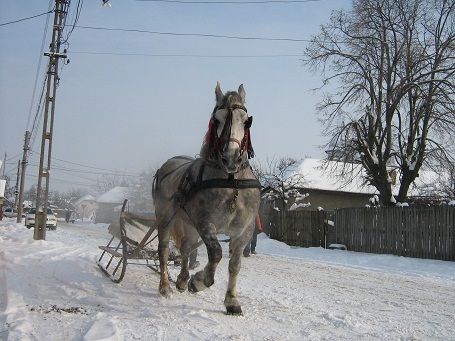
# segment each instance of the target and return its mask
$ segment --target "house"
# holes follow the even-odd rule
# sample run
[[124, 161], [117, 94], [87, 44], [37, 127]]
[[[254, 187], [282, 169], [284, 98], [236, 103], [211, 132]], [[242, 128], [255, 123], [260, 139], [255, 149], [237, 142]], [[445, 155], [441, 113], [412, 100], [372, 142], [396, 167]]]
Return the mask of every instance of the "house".
[[115, 209], [122, 205], [125, 199], [131, 199], [131, 189], [127, 187], [122, 187], [118, 186], [105, 193], [98, 197], [96, 201], [98, 205], [98, 210], [96, 216], [95, 223], [110, 223], [118, 219], [119, 214], [117, 209], [117, 213]]
[[[301, 177], [301, 193], [309, 194], [304, 203], [311, 205], [303, 205], [302, 209], [309, 210], [316, 210], [319, 208], [330, 211], [336, 208], [355, 207], [363, 207], [371, 203], [369, 200], [380, 193], [373, 186], [364, 184], [362, 176], [358, 175], [352, 181], [344, 180], [335, 174], [341, 170], [342, 162], [330, 161], [326, 165], [324, 160], [316, 159], [305, 159], [298, 165], [294, 171], [297, 175]], [[360, 164], [353, 164], [354, 172], [361, 174]], [[296, 176], [292, 173], [291, 176]]]
[[84, 218], [93, 219], [93, 218], [96, 214], [98, 210], [98, 204], [95, 198], [91, 195], [86, 195], [78, 199], [74, 204], [74, 209], [80, 217]]
[[[289, 179], [300, 178], [300, 184], [302, 194], [308, 195], [301, 205], [295, 205], [290, 209], [309, 210], [316, 210], [321, 208], [327, 211], [331, 211], [336, 208], [361, 207], [372, 204], [372, 199], [378, 200], [379, 193], [376, 188], [365, 183], [363, 175], [364, 171], [359, 163], [352, 164], [335, 161], [328, 161], [317, 159], [305, 159], [292, 170], [289, 174]], [[408, 193], [409, 198], [409, 202], [414, 202], [416, 198], [441, 196], [443, 182], [447, 180], [448, 174], [438, 173], [426, 170], [421, 170], [419, 176], [411, 186]], [[398, 195], [399, 185], [399, 179], [395, 174], [391, 174], [392, 188], [394, 195]], [[348, 167], [354, 175], [352, 179], [344, 178], [339, 176], [343, 167]]]

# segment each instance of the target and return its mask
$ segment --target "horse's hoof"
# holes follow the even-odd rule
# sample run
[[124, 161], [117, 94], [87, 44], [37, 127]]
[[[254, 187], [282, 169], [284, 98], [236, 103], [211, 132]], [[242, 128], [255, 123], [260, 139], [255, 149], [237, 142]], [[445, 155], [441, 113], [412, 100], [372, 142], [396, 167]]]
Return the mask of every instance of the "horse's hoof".
[[229, 306], [227, 307], [226, 308], [226, 313], [227, 315], [238, 316], [243, 316], [243, 314], [242, 310], [240, 306]]
[[181, 293], [185, 292], [186, 288], [187, 288], [187, 284], [188, 280], [181, 280], [179, 277], [176, 282], [176, 287], [177, 291]]
[[195, 275], [191, 276], [191, 278], [188, 283], [188, 291], [192, 293], [195, 293], [199, 291], [196, 287], [194, 283], [194, 276]]
[[186, 282], [184, 283], [182, 284], [184, 285], [180, 284], [177, 283], [176, 286], [177, 291], [181, 293], [185, 292], [185, 291], [187, 287], [187, 283]]
[[173, 292], [171, 288], [170, 287], [168, 288], [160, 288], [159, 292], [161, 296], [165, 297], [166, 298], [170, 298], [172, 294], [172, 292]]

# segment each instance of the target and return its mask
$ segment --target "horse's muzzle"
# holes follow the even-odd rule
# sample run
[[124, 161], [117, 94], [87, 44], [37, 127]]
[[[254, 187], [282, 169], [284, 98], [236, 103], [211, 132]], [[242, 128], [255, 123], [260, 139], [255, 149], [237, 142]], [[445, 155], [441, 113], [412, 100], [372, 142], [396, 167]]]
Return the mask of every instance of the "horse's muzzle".
[[236, 149], [232, 152], [226, 152], [222, 154], [221, 159], [223, 165], [228, 173], [237, 173], [239, 169], [243, 162], [243, 159], [239, 149]]

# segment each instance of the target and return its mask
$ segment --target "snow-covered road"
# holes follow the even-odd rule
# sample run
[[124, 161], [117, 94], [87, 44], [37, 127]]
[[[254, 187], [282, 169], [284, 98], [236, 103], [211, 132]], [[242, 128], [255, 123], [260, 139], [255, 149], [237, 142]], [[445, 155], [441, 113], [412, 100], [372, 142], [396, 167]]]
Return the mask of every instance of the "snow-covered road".
[[[227, 281], [227, 245], [223, 244], [223, 258], [217, 272], [214, 286], [203, 292], [195, 294], [175, 292], [171, 299], [164, 299], [157, 294], [159, 277], [146, 267], [128, 266], [126, 276], [120, 284], [114, 284], [101, 273], [95, 262], [100, 253], [97, 246], [106, 244], [109, 238], [106, 225], [86, 223], [66, 224], [60, 222], [57, 231], [47, 233], [46, 241], [34, 241], [32, 232], [19, 224], [7, 220], [0, 223], [0, 340], [253, 340], [455, 340], [455, 263], [317, 249], [292, 248], [261, 235], [258, 242], [258, 254], [244, 259], [238, 284], [239, 296], [244, 312], [242, 317], [225, 316], [223, 302]], [[199, 250], [201, 264], [206, 263], [205, 248]]]

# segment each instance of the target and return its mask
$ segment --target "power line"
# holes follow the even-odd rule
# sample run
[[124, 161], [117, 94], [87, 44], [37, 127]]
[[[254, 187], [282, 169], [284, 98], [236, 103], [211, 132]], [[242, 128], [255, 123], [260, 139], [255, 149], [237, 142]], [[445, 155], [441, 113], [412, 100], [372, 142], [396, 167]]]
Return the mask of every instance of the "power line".
[[35, 18], [52, 13], [52, 10], [46, 12], [33, 16], [21, 19], [16, 20], [14, 21], [3, 23], [0, 24], [0, 26], [3, 26], [20, 22]]
[[[82, 9], [83, 4], [83, 0], [78, 0], [78, 4], [77, 2], [75, 13], [73, 19], [73, 23], [69, 26], [71, 27], [65, 38], [61, 43], [64, 44], [68, 42], [69, 38], [74, 30], [75, 29], [76, 25], [79, 20]], [[65, 21], [65, 26], [67, 26], [66, 23]]]
[[[104, 174], [109, 173], [106, 175], [114, 175], [135, 176], [139, 176], [140, 174], [141, 173], [133, 172], [127, 172], [109, 169], [90, 166], [78, 163], [68, 161], [54, 157], [52, 157], [52, 160], [55, 160], [66, 163], [76, 166], [83, 167], [89, 169], [101, 171], [104, 171], [104, 173], [100, 172], [91, 172], [91, 174]], [[38, 155], [40, 154], [38, 153], [30, 150], [31, 156]], [[66, 168], [60, 168], [63, 170], [70, 171], [74, 171], [76, 172], [80, 170], [74, 170]], [[83, 171], [83, 170], [79, 172], [90, 173], [89, 171]], [[54, 167], [53, 167], [53, 169], [58, 169]], [[62, 166], [60, 167], [64, 167], [66, 166]]]
[[[42, 117], [44, 113], [44, 107], [42, 106], [44, 103], [44, 97], [46, 88], [47, 78], [47, 74], [44, 79], [41, 91], [40, 97], [37, 104], [37, 108], [34, 119], [33, 124], [30, 130], [31, 138], [30, 136], [29, 147], [31, 150], [34, 146], [35, 141], [38, 135], [38, 130]], [[36, 91], [36, 82], [33, 93], [33, 96], [30, 109], [29, 116], [27, 123], [27, 130], [28, 130], [30, 122], [32, 106], [34, 99]], [[40, 67], [38, 65], [38, 70]], [[36, 78], [35, 82], [38, 79]]]
[[[47, 37], [47, 33], [50, 16], [48, 15], [46, 19], [44, 30], [38, 62], [37, 69], [35, 77], [34, 86], [31, 100], [30, 105], [28, 118], [27, 123], [26, 130], [28, 130], [32, 113], [32, 109], [34, 104], [35, 97], [37, 88], [38, 80], [41, 68], [42, 59], [44, 54], [45, 41]], [[41, 104], [43, 99], [44, 93], [44, 89], [47, 79], [45, 79], [43, 85], [41, 97], [38, 103], [38, 108]], [[52, 13], [53, 9], [52, 8], [52, 0], [49, 0], [48, 10], [47, 14]], [[35, 116], [35, 121], [38, 114], [39, 108]], [[31, 132], [33, 135], [33, 126]]]
[[[94, 185], [94, 183], [87, 183], [74, 181], [68, 180], [57, 179], [53, 178], [53, 181], [66, 184], [77, 185], [82, 186], [93, 187]], [[38, 176], [33, 174], [27, 174], [25, 175], [29, 178], [38, 178]]]
[[141, 2], [162, 2], [167, 3], [190, 4], [232, 4], [239, 5], [262, 4], [279, 4], [300, 3], [317, 2], [322, 0], [268, 0], [246, 1], [194, 1], [172, 0], [134, 0]]
[[[120, 176], [132, 178], [136, 178], [139, 177], [139, 173], [133, 173], [116, 171], [104, 172], [96, 172], [84, 170], [72, 169], [65, 168], [61, 166], [54, 166], [53, 169], [54, 174], [59, 174], [66, 175], [71, 177], [76, 178], [75, 180], [52, 178], [53, 183], [62, 183], [72, 185], [77, 185], [91, 187], [95, 186], [100, 180], [100, 177], [94, 178], [83, 175], [93, 175]], [[27, 173], [27, 178], [39, 178], [36, 175]], [[35, 163], [29, 163], [29, 166], [33, 168], [39, 165]]]
[[89, 166], [72, 162], [68, 161], [67, 161], [53, 157], [53, 159], [70, 164], [78, 166], [85, 167], [91, 169], [93, 169], [105, 171], [119, 174], [132, 175], [139, 175], [139, 173], [131, 172], [125, 172], [114, 170], [101, 168]]
[[153, 54], [131, 53], [126, 53], [104, 52], [82, 51], [72, 51], [71, 53], [77, 54], [100, 55], [125, 56], [153, 57], [165, 57], [188, 58], [268, 58], [297, 57], [301, 57], [301, 55], [289, 54], [260, 55], [207, 55], [185, 54]]
[[269, 41], [295, 42], [310, 42], [309, 39], [283, 38], [252, 37], [231, 36], [210, 34], [190, 33], [166, 32], [134, 29], [112, 28], [103, 27], [85, 26], [75, 26], [82, 29], [100, 30], [109, 31], [116, 31], [134, 33], [142, 33], [158, 35], [183, 36], [187, 36], [211, 38], [233, 39], [240, 40], [246, 40]]

